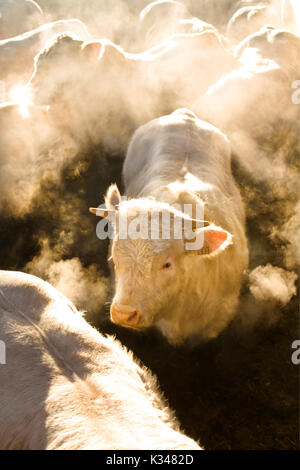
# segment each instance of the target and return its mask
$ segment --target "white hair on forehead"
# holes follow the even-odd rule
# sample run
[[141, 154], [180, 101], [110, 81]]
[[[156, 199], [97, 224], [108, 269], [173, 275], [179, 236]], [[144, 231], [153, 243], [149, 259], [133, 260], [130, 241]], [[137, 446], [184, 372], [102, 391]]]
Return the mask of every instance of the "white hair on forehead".
[[132, 254], [132, 258], [136, 263], [137, 259], [140, 262], [142, 258], [144, 270], [147, 264], [150, 267], [152, 263], [151, 260], [153, 260], [153, 255], [158, 255], [169, 249], [171, 246], [171, 240], [136, 238], [138, 239], [132, 240], [130, 238], [130, 245], [128, 245], [128, 241], [122, 245], [122, 239], [120, 244], [120, 240], [117, 241], [122, 251], [127, 254], [130, 253]]
[[155, 254], [159, 254], [165, 251], [170, 248], [171, 244], [171, 241], [169, 240], [152, 240], [151, 238], [151, 243], [152, 243], [154, 247], [153, 252]]
[[119, 206], [119, 211], [121, 216], [134, 217], [139, 215], [139, 214], [148, 212], [149, 213], [168, 212], [178, 216], [179, 217], [183, 217], [183, 213], [175, 207], [167, 203], [161, 202], [156, 200], [152, 198], [142, 198], [138, 199], [131, 199], [126, 201], [122, 201]]
[[152, 210], [160, 208], [161, 209], [167, 210], [171, 207], [166, 203], [160, 202], [155, 201], [153, 198], [140, 198], [138, 199], [134, 199], [124, 200], [120, 203], [119, 208], [120, 211], [124, 210], [123, 211], [128, 213], [128, 215], [131, 215], [134, 211], [138, 212], [145, 211], [152, 211]]

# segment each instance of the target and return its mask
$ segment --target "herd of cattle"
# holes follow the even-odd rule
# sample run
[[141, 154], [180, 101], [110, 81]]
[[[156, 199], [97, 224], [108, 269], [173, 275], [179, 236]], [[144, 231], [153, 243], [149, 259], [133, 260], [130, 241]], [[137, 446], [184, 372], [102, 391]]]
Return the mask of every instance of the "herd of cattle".
[[[114, 234], [110, 249], [114, 275], [115, 291], [110, 311], [113, 323], [136, 330], [155, 325], [173, 346], [195, 337], [202, 340], [215, 339], [235, 317], [241, 288], [247, 275], [249, 258], [245, 210], [237, 181], [233, 178], [231, 156], [235, 156], [243, 171], [253, 174], [263, 172], [270, 174], [291, 159], [291, 151], [299, 148], [300, 29], [297, 1], [235, 1], [231, 19], [221, 27], [194, 17], [190, 11], [193, 2], [159, 0], [145, 6], [136, 20], [134, 40], [127, 51], [112, 38], [97, 39], [81, 19], [50, 19], [34, 0], [0, 0], [0, 157], [1, 211], [21, 216], [29, 212], [43, 175], [58, 173], [73, 157], [69, 147], [75, 146], [76, 154], [98, 144], [111, 156], [127, 153], [123, 167], [124, 201], [116, 184], [98, 190], [106, 206], [90, 210], [114, 225]], [[200, 449], [199, 444], [185, 436], [159, 392], [153, 376], [113, 339], [104, 337], [86, 322], [70, 301], [48, 284], [30, 275], [8, 271], [0, 271], [0, 339], [7, 347], [7, 364], [0, 367], [0, 449]], [[123, 218], [130, 222], [150, 219], [156, 238], [137, 236], [121, 238], [116, 221]], [[163, 220], [180, 221], [181, 233], [162, 238]], [[292, 177], [288, 186], [294, 204], [296, 187]], [[187, 245], [199, 237], [203, 244], [188, 250]], [[295, 209], [286, 204], [285, 210], [290, 217]], [[295, 162], [291, 160], [291, 173], [294, 178]], [[192, 208], [191, 215], [185, 212], [186, 205]], [[186, 221], [190, 234], [184, 231]]]

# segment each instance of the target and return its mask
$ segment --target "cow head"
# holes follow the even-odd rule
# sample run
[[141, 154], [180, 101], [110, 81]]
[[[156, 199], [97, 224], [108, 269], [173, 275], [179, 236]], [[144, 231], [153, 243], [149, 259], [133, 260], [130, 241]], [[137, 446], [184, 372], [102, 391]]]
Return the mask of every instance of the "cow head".
[[112, 222], [115, 230], [111, 250], [111, 258], [114, 264], [115, 276], [115, 293], [111, 307], [111, 320], [120, 325], [136, 329], [148, 327], [171, 314], [180, 296], [185, 296], [191, 280], [201, 283], [201, 279], [197, 279], [197, 271], [192, 274], [188, 271], [193, 264], [193, 260], [210, 259], [221, 253], [231, 242], [231, 235], [226, 231], [204, 220], [195, 219], [169, 204], [158, 202], [152, 199], [134, 199], [122, 201], [117, 187], [113, 185], [109, 189], [105, 199], [106, 209], [89, 209], [92, 213]]

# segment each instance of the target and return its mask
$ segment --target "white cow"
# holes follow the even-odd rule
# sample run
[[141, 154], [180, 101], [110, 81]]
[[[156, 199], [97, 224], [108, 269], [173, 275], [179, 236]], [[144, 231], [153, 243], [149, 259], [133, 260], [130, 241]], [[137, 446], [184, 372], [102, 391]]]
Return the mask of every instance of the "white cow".
[[[170, 216], [172, 221], [190, 218], [183, 213], [184, 205], [190, 205], [190, 212], [194, 220], [191, 228], [181, 232], [179, 240], [172, 231], [170, 240], [163, 236], [151, 237], [136, 234], [128, 229], [127, 237], [117, 231], [112, 244], [112, 254], [116, 275], [116, 290], [111, 309], [111, 321], [127, 327], [139, 329], [155, 324], [172, 344], [177, 344], [194, 335], [206, 339], [216, 337], [226, 326], [234, 316], [244, 271], [247, 267], [248, 255], [243, 205], [231, 172], [230, 145], [226, 137], [216, 128], [200, 120], [190, 110], [182, 109], [169, 115], [154, 120], [139, 128], [134, 135], [128, 150], [123, 172], [126, 194], [131, 200], [121, 202], [117, 186], [110, 187], [106, 199], [107, 210], [91, 209], [98, 216], [111, 218], [117, 214], [121, 220], [128, 220], [131, 228], [140, 217], [153, 216], [151, 222], [160, 235], [164, 228], [159, 216]], [[204, 238], [199, 246], [187, 244], [186, 240], [195, 236]], [[204, 209], [205, 220], [211, 224], [203, 229], [202, 219], [193, 216]]]
[[0, 271], [0, 342], [5, 346], [6, 364], [0, 364], [0, 449], [45, 449], [49, 450], [88, 449], [200, 449], [197, 443], [180, 432], [178, 424], [158, 391], [155, 380], [148, 370], [140, 366], [126, 350], [114, 339], [103, 336], [89, 325], [71, 303], [50, 285], [33, 276], [21, 273]]

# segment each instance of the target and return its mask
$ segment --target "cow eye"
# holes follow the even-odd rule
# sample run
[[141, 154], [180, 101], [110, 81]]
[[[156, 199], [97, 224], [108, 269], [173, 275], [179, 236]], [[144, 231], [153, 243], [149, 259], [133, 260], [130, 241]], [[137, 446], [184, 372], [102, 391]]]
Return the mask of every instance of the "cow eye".
[[169, 262], [167, 262], [163, 265], [162, 269], [170, 269], [172, 267], [172, 263], [168, 261]]

